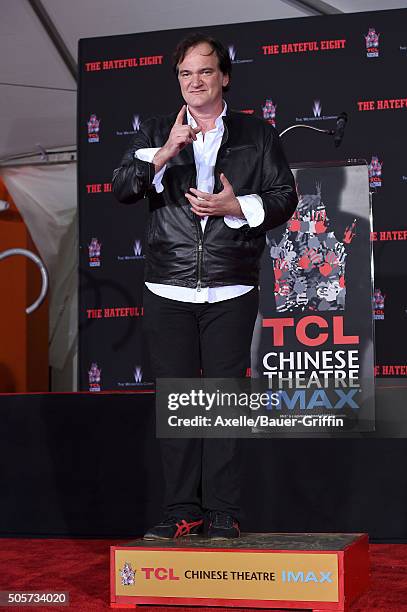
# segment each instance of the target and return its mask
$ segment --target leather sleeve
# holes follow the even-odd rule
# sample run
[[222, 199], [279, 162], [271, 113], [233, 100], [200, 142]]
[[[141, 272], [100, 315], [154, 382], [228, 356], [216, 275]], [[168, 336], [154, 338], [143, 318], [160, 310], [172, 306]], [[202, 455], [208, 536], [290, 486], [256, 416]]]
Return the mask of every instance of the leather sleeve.
[[149, 135], [149, 122], [144, 122], [133, 138], [131, 146], [126, 152], [119, 167], [114, 170], [112, 181], [112, 190], [118, 201], [127, 204], [135, 203], [141, 199], [145, 198], [148, 190], [152, 188], [152, 183], [155, 173], [155, 165], [135, 158], [135, 152], [141, 148], [149, 148], [154, 146]]
[[272, 126], [266, 126], [266, 132], [265, 136], [264, 147], [261, 190], [259, 194], [262, 199], [265, 212], [265, 218], [262, 224], [256, 228], [251, 228], [250, 235], [258, 235], [274, 228], [288, 221], [293, 214], [298, 204], [298, 200], [294, 178], [282, 149], [277, 131]]

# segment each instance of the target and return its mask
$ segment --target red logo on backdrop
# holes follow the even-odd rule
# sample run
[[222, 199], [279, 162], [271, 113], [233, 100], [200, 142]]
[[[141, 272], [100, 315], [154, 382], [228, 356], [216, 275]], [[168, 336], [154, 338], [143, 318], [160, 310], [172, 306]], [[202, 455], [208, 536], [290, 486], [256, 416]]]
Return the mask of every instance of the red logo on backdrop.
[[101, 389], [101, 370], [98, 366], [96, 362], [92, 362], [90, 369], [88, 372], [89, 391], [94, 392], [99, 392]]
[[369, 28], [367, 35], [365, 35], [366, 49], [366, 53], [368, 58], [377, 57], [379, 56], [379, 36], [381, 35], [376, 33], [375, 28]]
[[407, 230], [384, 230], [378, 231], [371, 232], [371, 241], [402, 241], [407, 240]]
[[262, 106], [263, 118], [269, 123], [273, 126], [275, 127], [276, 123], [276, 113], [277, 105], [273, 103], [273, 99], [269, 98], [265, 100], [264, 106]]
[[384, 320], [384, 315], [385, 295], [383, 295], [380, 289], [376, 288], [373, 295], [373, 316], [375, 320]]
[[99, 142], [99, 136], [100, 126], [101, 120], [97, 118], [96, 114], [91, 114], [89, 119], [87, 123], [88, 133], [88, 142], [90, 143]]
[[327, 39], [329, 40], [311, 41], [306, 41], [282, 43], [273, 43], [261, 46], [263, 55], [291, 54], [313, 52], [328, 51], [344, 49], [346, 45], [346, 39]]
[[380, 110], [390, 110], [403, 109], [407, 108], [407, 98], [400, 98], [398, 99], [390, 99], [368, 100], [357, 101], [358, 111], [362, 112]]
[[112, 184], [111, 182], [109, 183], [102, 183], [86, 184], [86, 190], [87, 194], [91, 194], [110, 193], [112, 190]]
[[92, 238], [90, 244], [88, 245], [89, 261], [89, 267], [100, 267], [101, 263], [101, 249], [102, 245], [97, 238]]
[[378, 156], [372, 156], [371, 161], [368, 167], [369, 179], [370, 187], [378, 188], [382, 186], [382, 164], [379, 160]]
[[97, 309], [90, 308], [86, 310], [88, 320], [89, 319], [117, 318], [140, 317], [144, 315], [144, 310], [143, 306], [135, 306], [131, 307], [108, 307]]
[[150, 66], [162, 65], [164, 55], [154, 55], [152, 56], [146, 56], [118, 59], [99, 61], [87, 62], [84, 64], [86, 72], [96, 72], [106, 70], [126, 69]]
[[375, 376], [407, 376], [407, 365], [395, 364], [390, 365], [375, 365]]

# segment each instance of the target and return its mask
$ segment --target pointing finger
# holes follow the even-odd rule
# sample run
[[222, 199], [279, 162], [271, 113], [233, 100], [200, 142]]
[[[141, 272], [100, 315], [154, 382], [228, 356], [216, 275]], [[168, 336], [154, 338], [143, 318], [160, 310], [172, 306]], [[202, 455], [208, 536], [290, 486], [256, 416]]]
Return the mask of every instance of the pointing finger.
[[178, 114], [175, 121], [175, 124], [182, 125], [186, 109], [186, 107], [187, 106], [183, 105]]

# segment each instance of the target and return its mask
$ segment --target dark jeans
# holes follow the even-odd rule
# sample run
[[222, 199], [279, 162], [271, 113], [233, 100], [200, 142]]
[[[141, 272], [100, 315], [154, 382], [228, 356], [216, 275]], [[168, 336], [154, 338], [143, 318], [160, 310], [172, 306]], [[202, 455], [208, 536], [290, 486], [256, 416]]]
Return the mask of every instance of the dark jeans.
[[[160, 297], [145, 288], [144, 295], [144, 329], [147, 337], [154, 374], [156, 378], [197, 378], [201, 376], [222, 378], [244, 377], [247, 369], [250, 365], [250, 349], [253, 330], [258, 310], [258, 292], [256, 288], [240, 297], [211, 304], [186, 303]], [[213, 510], [224, 511], [238, 519], [240, 512], [240, 495], [237, 442], [234, 438], [219, 439], [160, 439], [166, 489], [165, 494], [165, 513], [173, 516], [189, 518], [201, 516], [203, 512]]]

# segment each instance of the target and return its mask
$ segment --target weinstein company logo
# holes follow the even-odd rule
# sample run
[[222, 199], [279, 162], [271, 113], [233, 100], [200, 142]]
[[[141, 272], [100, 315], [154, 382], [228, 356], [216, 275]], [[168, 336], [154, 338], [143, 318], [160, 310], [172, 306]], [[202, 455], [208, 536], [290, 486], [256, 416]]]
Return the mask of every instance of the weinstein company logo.
[[337, 118], [337, 115], [322, 115], [322, 104], [320, 99], [314, 99], [312, 106], [312, 110], [313, 116], [296, 117], [296, 122], [308, 122], [324, 120], [333, 120]]
[[145, 255], [143, 254], [143, 250], [142, 243], [140, 239], [135, 239], [132, 248], [133, 254], [131, 255], [122, 255], [124, 256], [118, 255], [117, 257], [118, 261], [124, 261], [143, 260], [145, 259]]
[[313, 113], [315, 118], [320, 117], [321, 115], [322, 110], [322, 106], [320, 100], [314, 100], [313, 105]]
[[122, 387], [126, 388], [133, 387], [147, 386], [152, 384], [143, 380], [143, 371], [141, 365], [138, 364], [134, 366], [132, 380], [117, 383], [118, 387]]
[[132, 128], [130, 131], [129, 129], [120, 131], [121, 130], [116, 130], [116, 135], [119, 136], [133, 135], [139, 130], [141, 122], [140, 115], [136, 114], [134, 114], [132, 118], [131, 123]]
[[254, 59], [239, 59], [237, 56], [237, 50], [235, 46], [231, 44], [228, 48], [229, 56], [232, 63], [233, 64], [239, 64], [252, 63]]

